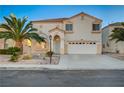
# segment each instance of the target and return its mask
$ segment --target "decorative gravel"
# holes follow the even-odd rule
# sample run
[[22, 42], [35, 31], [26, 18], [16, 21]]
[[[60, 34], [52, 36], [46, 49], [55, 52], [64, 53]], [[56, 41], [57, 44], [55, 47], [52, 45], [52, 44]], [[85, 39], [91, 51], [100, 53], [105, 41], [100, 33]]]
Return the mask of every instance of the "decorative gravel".
[[112, 57], [120, 60], [124, 60], [124, 54], [119, 54], [115, 53], [117, 54], [113, 53], [113, 55], [111, 52], [110, 54], [106, 54]]
[[[42, 65], [47, 64], [45, 65], [50, 64], [50, 58], [49, 57], [45, 57], [45, 60], [43, 57], [33, 56], [33, 58], [32, 59], [24, 60], [20, 60], [17, 62], [13, 62], [9, 61], [10, 57], [10, 55], [0, 55], [0, 64], [44, 64]], [[56, 55], [52, 57], [52, 61], [51, 64], [55, 64], [55, 65], [59, 63], [60, 57], [61, 56]]]

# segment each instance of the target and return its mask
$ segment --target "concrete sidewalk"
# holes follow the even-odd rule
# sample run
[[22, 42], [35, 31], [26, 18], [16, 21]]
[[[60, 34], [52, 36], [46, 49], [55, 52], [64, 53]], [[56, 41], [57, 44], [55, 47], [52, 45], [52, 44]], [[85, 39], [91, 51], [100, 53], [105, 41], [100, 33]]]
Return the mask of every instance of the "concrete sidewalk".
[[48, 64], [44, 65], [40, 64], [13, 64], [12, 63], [8, 64], [0, 64], [0, 70], [45, 70], [43, 69], [48, 70], [124, 70], [124, 61], [116, 59], [106, 55], [61, 55], [59, 64], [57, 65], [52, 65]]

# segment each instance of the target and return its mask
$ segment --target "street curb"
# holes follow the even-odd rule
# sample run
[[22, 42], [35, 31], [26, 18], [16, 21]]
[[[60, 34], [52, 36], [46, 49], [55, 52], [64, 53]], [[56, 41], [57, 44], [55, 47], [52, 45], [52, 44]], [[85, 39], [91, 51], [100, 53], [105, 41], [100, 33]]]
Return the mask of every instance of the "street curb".
[[124, 68], [58, 68], [60, 69], [55, 68], [51, 68], [39, 67], [0, 67], [0, 70], [42, 70], [40, 71], [44, 70], [42, 71], [47, 70], [73, 70], [71, 71], [76, 70], [124, 70]]

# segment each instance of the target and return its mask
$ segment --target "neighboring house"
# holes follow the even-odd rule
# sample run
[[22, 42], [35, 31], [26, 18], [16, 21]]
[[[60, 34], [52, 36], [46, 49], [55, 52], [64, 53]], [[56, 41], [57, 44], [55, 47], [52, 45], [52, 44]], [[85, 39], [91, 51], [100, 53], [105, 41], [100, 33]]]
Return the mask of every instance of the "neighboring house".
[[46, 38], [46, 42], [41, 44], [35, 43], [32, 42], [32, 46], [31, 46], [33, 54], [34, 53], [39, 53], [45, 51], [43, 52], [49, 51], [50, 47], [49, 47], [50, 42], [49, 37], [51, 34], [52, 38], [51, 43], [52, 47], [52, 51], [57, 54], [101, 54], [102, 48], [102, 43], [101, 28], [100, 30], [102, 20], [95, 17], [82, 12], [78, 14], [68, 18], [62, 18], [52, 19], [42, 20], [32, 21], [33, 27], [37, 28], [38, 29], [38, 33], [45, 37]]
[[124, 28], [121, 24], [121, 22], [118, 22], [110, 24], [102, 29], [103, 30], [102, 35], [102, 40], [103, 48], [103, 52], [117, 53], [124, 53], [124, 42], [120, 42], [116, 43], [115, 40], [113, 40], [111, 41], [109, 36], [111, 35], [112, 31], [112, 30], [122, 28]]
[[[4, 44], [4, 39], [0, 39], [0, 49], [3, 49], [5, 45]], [[0, 31], [3, 31], [2, 27], [1, 29], [0, 27]]]
[[[5, 39], [0, 39], [0, 49], [11, 47], [14, 47], [15, 43], [13, 40], [9, 39], [5, 41]], [[7, 31], [4, 29], [0, 28], [0, 31]]]

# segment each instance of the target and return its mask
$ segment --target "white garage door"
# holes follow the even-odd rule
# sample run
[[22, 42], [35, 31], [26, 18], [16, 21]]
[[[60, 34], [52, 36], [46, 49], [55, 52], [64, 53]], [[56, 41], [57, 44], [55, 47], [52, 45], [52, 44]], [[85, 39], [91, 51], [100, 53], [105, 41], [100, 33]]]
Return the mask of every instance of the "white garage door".
[[96, 44], [68, 44], [68, 54], [97, 54], [97, 48]]

